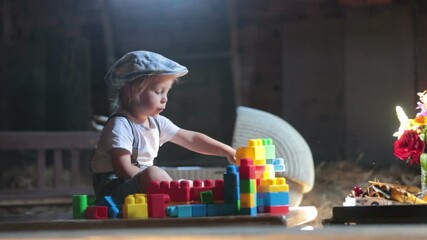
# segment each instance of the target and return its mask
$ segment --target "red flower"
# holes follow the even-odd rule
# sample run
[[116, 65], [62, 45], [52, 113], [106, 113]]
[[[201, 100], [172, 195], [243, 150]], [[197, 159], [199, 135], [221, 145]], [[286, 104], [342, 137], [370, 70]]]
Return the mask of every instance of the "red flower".
[[402, 160], [409, 161], [410, 165], [414, 163], [420, 163], [420, 157], [423, 152], [424, 152], [425, 144], [420, 138], [417, 132], [413, 130], [406, 130], [399, 139], [395, 141], [394, 146], [394, 155], [398, 157], [398, 158]]

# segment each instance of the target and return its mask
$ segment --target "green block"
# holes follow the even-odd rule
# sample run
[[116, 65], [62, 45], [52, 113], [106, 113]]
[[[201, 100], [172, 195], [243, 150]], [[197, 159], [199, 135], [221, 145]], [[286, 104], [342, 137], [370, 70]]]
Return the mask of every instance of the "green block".
[[201, 202], [205, 204], [214, 203], [213, 193], [210, 189], [209, 191], [200, 192], [200, 196]]
[[87, 208], [88, 204], [87, 205], [88, 200], [87, 195], [73, 195], [72, 199], [73, 205], [73, 218], [85, 218], [85, 212]]
[[95, 206], [97, 205], [96, 200], [97, 199], [93, 196], [87, 196], [87, 205], [90, 206]]
[[257, 186], [256, 181], [255, 179], [246, 180], [242, 180], [241, 178], [240, 183], [240, 193], [255, 193], [257, 192], [256, 189]]
[[266, 159], [274, 159], [276, 158], [275, 151], [275, 145], [273, 145], [273, 143], [272, 139], [268, 138], [264, 138], [263, 140], [262, 138], [263, 144], [264, 148], [265, 146]]

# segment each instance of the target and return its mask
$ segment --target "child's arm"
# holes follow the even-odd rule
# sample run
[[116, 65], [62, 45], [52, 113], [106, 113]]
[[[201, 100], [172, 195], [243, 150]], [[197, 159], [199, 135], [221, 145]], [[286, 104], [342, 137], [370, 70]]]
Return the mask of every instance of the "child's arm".
[[121, 148], [114, 148], [112, 149], [111, 150], [111, 157], [113, 168], [115, 172], [118, 177], [124, 180], [132, 178], [135, 175], [141, 171], [140, 168], [136, 166], [131, 163], [131, 157], [129, 151], [126, 150]]
[[236, 156], [236, 150], [229, 146], [216, 140], [211, 138], [204, 134], [197, 132], [181, 129], [177, 133], [170, 141], [174, 143], [190, 150], [196, 152], [207, 155], [222, 156], [227, 158], [230, 164], [236, 164], [235, 154]]

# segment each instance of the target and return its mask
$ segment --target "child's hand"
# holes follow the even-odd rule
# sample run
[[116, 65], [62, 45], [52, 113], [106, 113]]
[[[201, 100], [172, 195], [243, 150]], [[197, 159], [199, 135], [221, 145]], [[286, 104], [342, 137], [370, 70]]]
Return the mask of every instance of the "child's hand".
[[229, 163], [230, 164], [231, 164], [235, 165], [236, 163], [236, 150], [230, 147], [228, 148], [230, 149], [227, 149], [225, 158], [226, 157]]

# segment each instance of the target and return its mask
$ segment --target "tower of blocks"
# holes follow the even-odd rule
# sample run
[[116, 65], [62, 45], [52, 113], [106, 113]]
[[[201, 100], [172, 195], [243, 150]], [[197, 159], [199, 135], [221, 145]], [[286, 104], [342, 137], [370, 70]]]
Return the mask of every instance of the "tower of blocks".
[[73, 218], [90, 218], [97, 219], [110, 217], [114, 218], [121, 217], [131, 219], [159, 218], [172, 217], [182, 218], [215, 216], [238, 215], [238, 214], [255, 216], [259, 213], [278, 215], [284, 215], [289, 213], [289, 186], [283, 177], [276, 177], [275, 172], [285, 172], [284, 158], [276, 158], [275, 147], [271, 138], [249, 139], [247, 146], [238, 148], [236, 152], [237, 165], [228, 165], [222, 179], [213, 180], [209, 179], [204, 180], [196, 179], [192, 182], [186, 180], [176, 181], [151, 182], [146, 194], [136, 194], [127, 196], [123, 205], [119, 205], [109, 195], [97, 200], [97, 206], [85, 195], [73, 195]]

